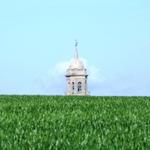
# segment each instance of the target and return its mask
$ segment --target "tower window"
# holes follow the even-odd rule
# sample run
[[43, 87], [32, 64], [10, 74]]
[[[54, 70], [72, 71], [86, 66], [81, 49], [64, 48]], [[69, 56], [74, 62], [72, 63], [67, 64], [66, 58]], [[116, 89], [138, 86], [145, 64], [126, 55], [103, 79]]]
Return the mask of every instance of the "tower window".
[[78, 92], [81, 92], [82, 90], [82, 83], [80, 82], [78, 82]]
[[72, 82], [72, 93], [74, 93], [75, 87], [74, 86], [74, 82]]

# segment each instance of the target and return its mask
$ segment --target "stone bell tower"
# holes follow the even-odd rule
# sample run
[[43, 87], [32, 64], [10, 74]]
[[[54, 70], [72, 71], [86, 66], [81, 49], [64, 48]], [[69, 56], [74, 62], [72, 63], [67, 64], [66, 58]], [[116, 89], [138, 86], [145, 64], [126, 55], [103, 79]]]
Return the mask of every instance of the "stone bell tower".
[[83, 63], [79, 58], [78, 54], [78, 50], [77, 45], [78, 47], [78, 43], [76, 40], [75, 45], [75, 55], [69, 67], [66, 72], [67, 89], [66, 94], [67, 95], [89, 95], [88, 90], [88, 86], [87, 82], [88, 76], [86, 68], [85, 68]]

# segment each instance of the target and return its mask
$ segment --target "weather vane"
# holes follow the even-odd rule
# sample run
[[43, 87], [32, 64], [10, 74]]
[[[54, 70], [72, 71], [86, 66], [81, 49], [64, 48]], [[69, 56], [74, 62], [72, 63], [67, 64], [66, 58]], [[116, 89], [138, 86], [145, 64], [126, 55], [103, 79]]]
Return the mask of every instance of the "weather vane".
[[76, 40], [75, 40], [75, 45], [76, 49], [78, 45], [78, 41]]

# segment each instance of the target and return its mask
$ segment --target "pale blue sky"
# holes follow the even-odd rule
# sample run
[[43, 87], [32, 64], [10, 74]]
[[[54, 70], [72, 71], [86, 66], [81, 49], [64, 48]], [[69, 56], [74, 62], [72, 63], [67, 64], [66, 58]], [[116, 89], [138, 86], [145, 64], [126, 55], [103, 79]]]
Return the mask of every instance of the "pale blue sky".
[[79, 41], [79, 55], [87, 61], [87, 65], [90, 71], [89, 85], [89, 89], [92, 95], [150, 95], [150, 0], [77, 0], [73, 1], [69, 0], [26, 0], [22, 1], [18, 0], [5, 0], [0, 2], [0, 94], [64, 94], [65, 88], [65, 79], [63, 75], [64, 67], [73, 56], [74, 40], [76, 37]]

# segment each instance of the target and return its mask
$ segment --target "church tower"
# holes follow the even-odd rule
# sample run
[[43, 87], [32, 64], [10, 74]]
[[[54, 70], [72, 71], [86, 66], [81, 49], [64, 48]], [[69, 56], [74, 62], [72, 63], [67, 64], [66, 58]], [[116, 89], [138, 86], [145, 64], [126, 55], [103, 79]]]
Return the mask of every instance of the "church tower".
[[67, 95], [89, 95], [88, 90], [87, 80], [88, 76], [86, 68], [85, 68], [83, 63], [79, 58], [78, 54], [78, 50], [77, 45], [78, 47], [78, 43], [76, 40], [75, 45], [75, 55], [69, 67], [66, 72], [67, 89], [66, 94]]

